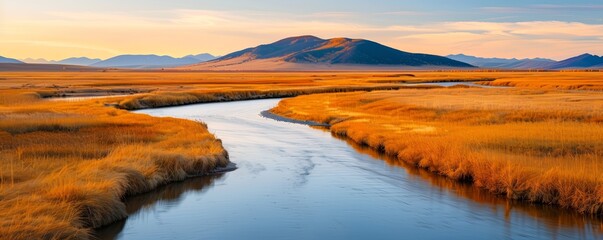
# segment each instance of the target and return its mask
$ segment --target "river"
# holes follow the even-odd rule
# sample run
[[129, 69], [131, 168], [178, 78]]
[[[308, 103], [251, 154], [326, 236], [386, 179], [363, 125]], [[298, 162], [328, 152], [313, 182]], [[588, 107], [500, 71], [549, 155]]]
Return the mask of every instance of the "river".
[[239, 167], [235, 171], [209, 177], [196, 178], [162, 187], [155, 191], [126, 199], [130, 218], [98, 230], [96, 234], [101, 239], [596, 239], [603, 238], [603, 223], [599, 220], [551, 207], [519, 203], [497, 197], [468, 185], [452, 181], [412, 167], [405, 166], [372, 151], [333, 137], [329, 132], [303, 125], [277, 121], [260, 116], [260, 112], [277, 105], [278, 99], [202, 104], [143, 110], [137, 112], [157, 116], [166, 116], [205, 121], [211, 132], [221, 139], [232, 160]]

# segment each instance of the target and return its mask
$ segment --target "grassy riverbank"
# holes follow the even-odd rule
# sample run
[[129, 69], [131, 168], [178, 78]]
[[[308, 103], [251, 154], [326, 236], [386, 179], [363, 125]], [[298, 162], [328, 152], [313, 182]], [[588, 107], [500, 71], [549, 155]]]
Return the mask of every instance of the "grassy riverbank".
[[78, 102], [51, 102], [39, 99], [35, 93], [5, 90], [1, 92], [0, 106], [0, 189], [0, 239], [85, 239], [89, 237], [89, 229], [107, 224], [126, 217], [126, 210], [122, 200], [126, 196], [148, 191], [169, 182], [182, 180], [188, 176], [206, 173], [216, 167], [228, 164], [228, 157], [220, 141], [208, 132], [204, 124], [185, 120], [170, 118], [154, 118], [104, 106], [102, 101], [91, 100]]
[[[145, 72], [3, 72], [0, 78], [0, 239], [37, 239], [89, 238], [89, 229], [126, 217], [122, 200], [126, 196], [150, 190], [162, 184], [183, 179], [188, 176], [205, 173], [217, 166], [223, 166], [228, 163], [227, 155], [221, 144], [201, 123], [171, 118], [157, 118], [131, 113], [120, 109], [137, 109], [209, 102], [297, 96], [305, 94], [359, 91], [405, 89], [400, 83], [413, 83], [447, 81], [479, 81], [486, 84], [508, 78], [545, 78], [557, 73], [422, 72], [410, 73], [374, 72], [304, 73], [261, 73]], [[552, 120], [545, 121], [560, 133], [571, 127], [570, 119], [583, 130], [583, 124], [593, 125], [584, 146], [577, 140], [583, 131], [570, 134], [567, 141], [576, 141], [568, 145], [563, 135], [555, 135], [564, 150], [554, 153], [555, 158], [564, 159], [574, 151], [578, 153], [578, 180], [590, 179], [582, 176], [587, 168], [600, 169], [582, 158], [590, 155], [599, 158], [601, 153], [599, 145], [589, 145], [591, 140], [598, 140], [599, 122], [595, 121], [592, 114], [587, 118], [578, 110], [561, 112], [554, 119], [564, 119], [561, 126]], [[392, 107], [412, 120], [423, 121], [440, 110], [407, 109], [371, 98], [346, 107], [361, 106], [374, 102], [369, 108], [382, 109], [372, 115], [388, 114], [395, 123]], [[516, 146], [514, 141], [497, 141], [491, 136], [480, 149], [498, 148], [507, 151], [549, 151], [540, 146], [537, 140], [526, 146]], [[289, 112], [296, 117], [315, 117], [312, 113], [332, 103], [317, 97], [321, 101], [310, 101], [307, 107], [317, 106], [305, 112]], [[332, 123], [366, 113], [345, 110], [350, 116], [339, 116], [329, 109], [318, 120]], [[104, 95], [121, 95], [106, 99], [91, 99], [79, 101], [53, 101], [45, 98], [68, 96], [99, 96]], [[368, 120], [343, 121], [332, 129], [345, 129], [347, 125], [371, 127], [380, 118], [374, 117]], [[398, 134], [399, 126], [384, 122], [381, 128], [356, 132], [373, 136], [395, 129], [393, 133]], [[571, 87], [593, 78], [585, 72], [570, 75], [573, 82], [559, 79]], [[438, 124], [453, 123], [464, 117], [463, 112], [454, 112], [439, 120]], [[463, 151], [463, 141], [453, 142], [435, 154], [444, 154], [448, 151]], [[485, 127], [480, 131], [467, 131], [458, 125], [449, 129], [480, 136], [489, 134]], [[412, 97], [417, 101], [424, 98], [425, 90], [399, 90], [417, 93]], [[467, 178], [466, 168], [450, 173], [452, 177]], [[461, 121], [470, 125], [482, 121], [496, 121], [497, 112], [491, 112], [495, 119]], [[581, 106], [600, 106], [579, 98], [573, 104], [586, 103]], [[456, 89], [458, 96], [480, 90]], [[432, 129], [430, 124], [427, 128], [417, 128], [416, 133], [429, 133]], [[541, 100], [554, 108], [559, 99]], [[437, 141], [426, 145], [425, 152], [438, 147]], [[508, 95], [491, 95], [503, 103]], [[528, 116], [535, 118], [549, 115], [529, 112]], [[424, 100], [429, 108], [438, 104]], [[480, 98], [479, 92], [474, 95], [470, 102]], [[424, 89], [441, 88], [432, 86], [422, 87], [412, 86]], [[556, 167], [557, 171], [565, 173], [564, 167]], [[511, 108], [521, 104], [514, 100]], [[416, 140], [430, 141], [428, 136]], [[515, 131], [522, 131], [522, 126], [516, 126]], [[317, 96], [348, 96], [338, 94]], [[438, 141], [451, 140], [441, 136]], [[574, 169], [575, 165], [568, 163], [569, 169]], [[456, 160], [443, 165], [454, 165]], [[582, 122], [591, 118], [591, 123]]]
[[511, 89], [434, 89], [422, 90], [379, 91], [366, 93], [318, 94], [283, 100], [272, 112], [290, 118], [329, 123], [331, 132], [396, 157], [399, 161], [403, 161], [461, 181], [469, 181], [496, 194], [500, 194], [510, 198], [555, 205], [576, 210], [585, 214], [603, 215], [603, 110], [603, 97], [597, 92], [570, 92]]

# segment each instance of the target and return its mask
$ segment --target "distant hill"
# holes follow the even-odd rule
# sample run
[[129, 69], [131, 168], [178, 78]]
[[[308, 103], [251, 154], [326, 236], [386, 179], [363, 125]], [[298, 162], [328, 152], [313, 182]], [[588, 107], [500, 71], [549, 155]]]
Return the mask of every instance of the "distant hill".
[[72, 57], [70, 58], [65, 59], [55, 62], [55, 63], [59, 64], [76, 65], [87, 66], [101, 61], [101, 59], [95, 58], [97, 59], [93, 59], [85, 57]]
[[126, 68], [156, 68], [173, 67], [193, 64], [201, 62], [201, 61], [195, 58], [191, 57], [176, 58], [169, 56], [147, 55], [120, 55], [89, 65], [95, 67], [103, 67]]
[[549, 59], [540, 58], [526, 59], [520, 59], [488, 58], [484, 58], [460, 54], [450, 55], [446, 57], [460, 61], [465, 62], [478, 67], [485, 68], [510, 69], [546, 69], [550, 70], [569, 69], [580, 69], [599, 68], [603, 68], [603, 56], [599, 56], [590, 54], [584, 54], [561, 61], [556, 61]]
[[213, 60], [217, 58], [217, 57], [212, 55], [208, 53], [201, 53], [203, 54], [192, 55], [188, 55], [184, 57], [187, 58], [193, 58], [199, 60], [200, 62], [204, 62]]
[[59, 64], [72, 65], [87, 66], [100, 61], [102, 60], [97, 58], [93, 59], [85, 57], [70, 57], [72, 58], [68, 58], [61, 60], [58, 61], [54, 60], [47, 60], [43, 58], [34, 59], [32, 58], [28, 58], [22, 60], [27, 63], [44, 64]]
[[52, 64], [75, 65], [84, 66], [101, 67], [124, 68], [134, 68], [138, 69], [143, 68], [160, 68], [180, 66], [203, 62], [215, 59], [216, 57], [210, 54], [204, 53], [202, 54], [194, 55], [190, 55], [180, 58], [176, 58], [169, 56], [147, 55], [120, 55], [104, 60], [96, 58], [95, 59], [84, 57], [73, 57], [57, 61], [55, 60], [48, 60], [41, 58], [37, 59], [29, 58], [22, 60], [27, 63], [38, 64]]
[[23, 62], [16, 59], [10, 58], [8, 58], [0, 56], [0, 63], [23, 63]]
[[599, 56], [590, 54], [583, 54], [581, 55], [557, 62], [549, 66], [550, 69], [563, 69], [584, 68], [599, 68], [603, 67], [603, 56]]
[[182, 69], [221, 70], [327, 70], [347, 69], [351, 70], [360, 69], [386, 69], [415, 68], [419, 69], [428, 68], [469, 68], [474, 66], [444, 57], [433, 55], [404, 52], [375, 42], [361, 39], [337, 38], [327, 40], [312, 36], [300, 36], [288, 38], [272, 43], [246, 49], [232, 53], [208, 62], [183, 67]]
[[0, 71], [6, 71], [29, 72], [49, 72], [72, 71], [82, 71], [89, 72], [96, 71], [100, 71], [103, 69], [89, 67], [85, 66], [69, 65], [55, 64], [40, 64], [18, 63], [0, 63]]
[[543, 58], [523, 59], [519, 59], [513, 58], [514, 59], [496, 58], [485, 58], [472, 56], [461, 54], [454, 55], [447, 55], [448, 58], [467, 63], [478, 67], [485, 68], [512, 69], [545, 69], [556, 61]]
[[24, 58], [26, 59], [21, 59], [22, 62], [33, 64], [53, 64], [54, 61], [49, 61], [43, 58], [36, 58], [38, 59], [30, 58]]

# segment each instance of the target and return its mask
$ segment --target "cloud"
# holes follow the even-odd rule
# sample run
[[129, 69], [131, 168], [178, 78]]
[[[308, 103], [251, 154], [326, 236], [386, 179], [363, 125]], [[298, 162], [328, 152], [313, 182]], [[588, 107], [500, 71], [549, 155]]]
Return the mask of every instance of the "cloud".
[[544, 4], [537, 5], [530, 5], [523, 7], [500, 7], [496, 6], [486, 7], [479, 8], [483, 11], [494, 13], [502, 13], [506, 14], [513, 13], [524, 13], [547, 12], [556, 12], [565, 13], [569, 11], [573, 12], [586, 11], [598, 11], [603, 10], [603, 5], [566, 5]]
[[513, 57], [545, 57], [561, 59], [580, 53], [598, 51], [603, 48], [603, 43], [599, 40], [603, 38], [603, 25], [598, 25], [570, 22], [548, 21], [536, 21], [534, 22], [453, 22], [425, 25], [421, 28], [424, 32], [418, 33], [412, 31], [408, 34], [403, 34], [396, 38], [410, 45], [416, 44], [421, 51], [433, 52], [442, 54], [454, 52], [461, 52], [484, 56]]
[[[116, 53], [153, 53], [180, 56], [193, 53], [204, 52], [222, 54], [290, 36], [311, 34], [326, 38], [343, 36], [370, 39], [406, 51], [440, 54], [463, 53], [485, 56], [512, 57], [546, 57], [559, 59], [586, 52], [601, 54], [593, 51], [603, 49], [603, 25], [574, 22], [552, 21], [505, 22], [468, 21], [415, 24], [369, 24], [355, 12], [322, 12], [296, 15], [292, 14], [257, 11], [221, 11], [172, 9], [168, 10], [122, 12], [49, 12], [25, 16], [7, 13], [0, 34], [0, 51], [5, 55], [16, 57], [48, 57], [57, 59], [75, 55], [87, 55], [94, 57], [109, 57]], [[408, 12], [376, 13], [378, 14], [404, 15]]]

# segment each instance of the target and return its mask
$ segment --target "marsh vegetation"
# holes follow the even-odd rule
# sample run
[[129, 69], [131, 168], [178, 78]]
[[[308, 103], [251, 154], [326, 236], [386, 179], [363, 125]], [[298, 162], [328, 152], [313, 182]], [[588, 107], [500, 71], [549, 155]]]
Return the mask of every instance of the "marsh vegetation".
[[[37, 238], [88, 238], [90, 229], [110, 223], [126, 216], [122, 200], [128, 196], [151, 190], [166, 183], [205, 173], [230, 161], [221, 141], [211, 134], [203, 123], [173, 118], [158, 118], [132, 113], [125, 110], [180, 105], [195, 103], [283, 97], [322, 93], [285, 100], [274, 112], [290, 117], [329, 123], [333, 132], [396, 156], [401, 160], [459, 180], [470, 181], [495, 193], [517, 199], [554, 204], [592, 214], [601, 214], [602, 182], [601, 178], [602, 102], [599, 91], [602, 84], [600, 73], [419, 72], [408, 74], [388, 72], [285, 73], [123, 72], [15, 72], [2, 74], [0, 80], [0, 237], [8, 239]], [[507, 90], [460, 87], [450, 89], [434, 86], [405, 87], [402, 83], [439, 82], [474, 82], [478, 84], [516, 86]], [[72, 101], [49, 101], [48, 98], [71, 96], [99, 96], [116, 94], [120, 96]]]

